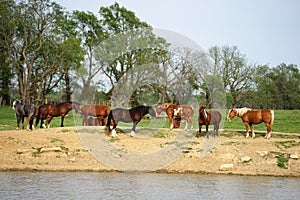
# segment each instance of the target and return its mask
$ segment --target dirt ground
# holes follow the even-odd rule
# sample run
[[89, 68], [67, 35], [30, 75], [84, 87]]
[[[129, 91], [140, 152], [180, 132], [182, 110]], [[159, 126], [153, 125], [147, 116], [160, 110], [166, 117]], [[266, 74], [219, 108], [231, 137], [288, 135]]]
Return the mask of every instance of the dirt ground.
[[[17, 170], [40, 171], [125, 171], [129, 170], [133, 161], [135, 165], [131, 170], [141, 169], [141, 171], [148, 171], [172, 173], [206, 173], [229, 174], [252, 175], [287, 176], [300, 177], [300, 139], [276, 138], [264, 139], [263, 137], [249, 138], [247, 139], [241, 136], [226, 137], [221, 135], [218, 139], [210, 138], [212, 139], [190, 137], [186, 140], [176, 138], [178, 134], [184, 134], [183, 130], [180, 132], [164, 130], [169, 133], [166, 137], [147, 137], [138, 134], [131, 138], [129, 134], [119, 134], [117, 139], [113, 139], [102, 132], [95, 132], [81, 133], [74, 127], [66, 127], [64, 128], [36, 129], [30, 132], [25, 130], [4, 131], [0, 131], [0, 171], [7, 171]], [[113, 167], [106, 162], [107, 159], [113, 162], [118, 159], [129, 168], [123, 168]], [[97, 153], [97, 148], [102, 150]], [[160, 162], [166, 162], [160, 166]], [[282, 163], [282, 159], [286, 161]]]

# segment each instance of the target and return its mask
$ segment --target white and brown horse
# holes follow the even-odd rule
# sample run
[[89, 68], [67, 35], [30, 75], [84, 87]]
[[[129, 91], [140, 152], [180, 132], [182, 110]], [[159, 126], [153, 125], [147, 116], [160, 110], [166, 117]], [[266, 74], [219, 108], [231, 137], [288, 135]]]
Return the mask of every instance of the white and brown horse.
[[189, 124], [190, 124], [190, 128], [193, 129], [193, 123], [192, 119], [193, 119], [194, 112], [192, 107], [188, 105], [181, 105], [167, 104], [157, 105], [156, 110], [157, 114], [160, 115], [162, 111], [163, 112], [167, 112], [166, 113], [170, 121], [170, 129], [173, 129], [174, 125], [176, 125], [176, 120], [180, 119], [180, 121], [185, 123], [185, 129], [187, 129]]
[[264, 122], [267, 128], [267, 132], [265, 136], [267, 139], [271, 137], [271, 132], [274, 121], [274, 112], [275, 111], [266, 109], [260, 110], [255, 110], [248, 108], [243, 108], [235, 109], [237, 108], [232, 108], [229, 112], [229, 113], [227, 117], [228, 121], [230, 121], [236, 116], [241, 118], [246, 127], [246, 138], [250, 137], [249, 136], [248, 127], [249, 124], [252, 134], [252, 139], [253, 137], [254, 139], [255, 135], [252, 125], [255, 124], [259, 124], [263, 122]]

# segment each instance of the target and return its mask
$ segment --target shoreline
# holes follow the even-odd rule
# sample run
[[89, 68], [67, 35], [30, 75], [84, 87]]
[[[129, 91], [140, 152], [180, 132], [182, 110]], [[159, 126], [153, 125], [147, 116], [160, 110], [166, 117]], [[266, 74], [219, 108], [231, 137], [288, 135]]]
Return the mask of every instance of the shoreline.
[[[108, 167], [99, 161], [85, 145], [74, 127], [59, 128], [40, 129], [30, 132], [22, 130], [0, 131], [0, 172], [100, 172], [135, 173], [158, 173], [181, 174], [206, 174], [229, 175], [252, 176], [266, 176], [300, 178], [300, 161], [298, 157], [288, 158], [284, 168], [278, 167], [278, 158], [274, 153], [281, 153], [298, 156], [300, 152], [299, 146], [294, 146], [287, 148], [278, 145], [293, 141], [296, 144], [300, 144], [300, 139], [285, 139], [277, 138], [265, 139], [261, 137], [247, 139], [235, 136], [229, 138], [221, 135], [217, 140], [216, 144], [203, 159], [199, 157], [201, 146], [204, 142], [205, 138], [192, 138], [192, 142], [187, 152], [183, 153], [173, 162], [161, 168], [153, 170], [119, 170]], [[148, 139], [131, 137], [126, 134], [119, 134], [119, 140], [112, 142], [117, 148], [126, 149], [126, 152], [131, 152], [138, 153], [150, 151], [161, 148], [168, 142], [168, 138], [146, 138]], [[249, 162], [241, 161], [245, 157], [250, 157]], [[265, 152], [266, 156], [259, 155], [259, 152]], [[221, 165], [226, 165], [228, 168], [221, 169]], [[141, 149], [140, 144], [144, 144]], [[161, 160], [163, 157], [156, 160]]]

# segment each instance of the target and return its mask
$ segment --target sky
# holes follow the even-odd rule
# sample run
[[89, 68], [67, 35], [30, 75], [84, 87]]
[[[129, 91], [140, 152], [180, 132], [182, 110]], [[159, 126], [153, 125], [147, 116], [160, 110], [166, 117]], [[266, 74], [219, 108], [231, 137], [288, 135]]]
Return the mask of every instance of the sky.
[[245, 55], [249, 63], [263, 65], [267, 64], [271, 67], [275, 67], [282, 63], [300, 65], [300, 0], [184, 0], [120, 0], [116, 1], [110, 0], [54, 0], [68, 11], [77, 10], [94, 12], [97, 16], [100, 7], [112, 5], [116, 2], [127, 9], [133, 11], [139, 19], [146, 22], [156, 29], [168, 30], [183, 35], [193, 41], [206, 51], [213, 46], [237, 46], [241, 53]]

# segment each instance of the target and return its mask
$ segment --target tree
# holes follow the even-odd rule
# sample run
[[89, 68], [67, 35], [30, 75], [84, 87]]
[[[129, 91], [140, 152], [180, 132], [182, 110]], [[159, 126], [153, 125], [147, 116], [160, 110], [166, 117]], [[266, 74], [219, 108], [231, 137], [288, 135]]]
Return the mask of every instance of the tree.
[[62, 79], [66, 67], [70, 67], [71, 62], [70, 57], [76, 43], [74, 39], [70, 38], [74, 45], [70, 47], [71, 43], [66, 40], [61, 33], [61, 26], [65, 20], [64, 12], [60, 6], [54, 2], [50, 2], [50, 0], [25, 0], [12, 7], [12, 17], [8, 24], [9, 27], [15, 27], [4, 33], [4, 28], [1, 28], [1, 33], [6, 37], [3, 43], [7, 51], [8, 58], [16, 74], [18, 82], [19, 96], [27, 103], [32, 101], [41, 102], [41, 98], [51, 91]]
[[213, 60], [214, 64], [214, 68], [213, 69], [217, 71], [222, 77], [225, 90], [231, 95], [233, 100], [232, 105], [235, 106], [243, 106], [243, 102], [240, 101], [243, 92], [247, 90], [252, 87], [253, 81], [253, 76], [252, 76], [255, 71], [255, 66], [248, 64], [245, 55], [241, 54], [241, 53], [236, 46], [229, 47], [231, 46], [216, 47], [216, 46], [209, 49], [210, 56]]
[[11, 32], [15, 28], [13, 27], [12, 27], [10, 23], [9, 23], [13, 16], [13, 7], [15, 6], [14, 1], [10, 0], [6, 0], [8, 1], [3, 1], [0, 6], [0, 59], [0, 89], [1, 87], [0, 94], [1, 99], [0, 104], [0, 106], [10, 101], [10, 98], [9, 89], [11, 85], [11, 80], [13, 76], [12, 70], [8, 59], [8, 50], [5, 44], [5, 40], [11, 40], [11, 38], [5, 38], [9, 36], [4, 33]]
[[[166, 44], [164, 39], [156, 37], [152, 32], [152, 28], [146, 23], [139, 20], [132, 11], [130, 11], [123, 7], [120, 7], [118, 3], [116, 3], [108, 7], [101, 7], [99, 12], [101, 25], [104, 28], [105, 32], [109, 34], [109, 38], [98, 45], [96, 58], [98, 65], [104, 66], [102, 71], [109, 81], [107, 96], [109, 97], [114, 96], [114, 97], [119, 96], [119, 103], [126, 105], [128, 102], [121, 103], [121, 100], [131, 99], [131, 105], [138, 104], [136, 96], [137, 88], [146, 85], [145, 78], [150, 80], [152, 76], [154, 81], [155, 73], [158, 73], [158, 62], [159, 58], [162, 54], [166, 53], [165, 48]], [[119, 91], [117, 86], [123, 83], [134, 87], [134, 91]], [[119, 94], [113, 96], [113, 92]], [[118, 102], [113, 99], [112, 101]], [[128, 95], [132, 95], [129, 98]], [[128, 87], [129, 90], [132, 90]]]
[[106, 34], [104, 32], [99, 20], [93, 13], [89, 12], [78, 11], [74, 11], [72, 15], [73, 28], [78, 36], [81, 38], [81, 45], [84, 50], [86, 54], [85, 61], [80, 69], [77, 74], [80, 78], [82, 82], [82, 92], [78, 100], [85, 101], [92, 101], [94, 97], [96, 91], [96, 87], [93, 86], [97, 84], [93, 79], [98, 75], [101, 70], [103, 66], [95, 63], [94, 52], [95, 47], [102, 41], [106, 38]]

